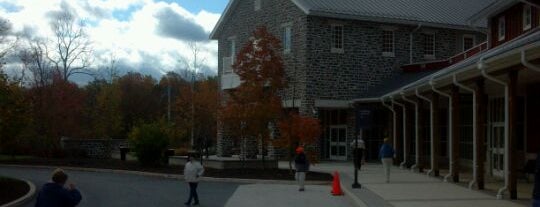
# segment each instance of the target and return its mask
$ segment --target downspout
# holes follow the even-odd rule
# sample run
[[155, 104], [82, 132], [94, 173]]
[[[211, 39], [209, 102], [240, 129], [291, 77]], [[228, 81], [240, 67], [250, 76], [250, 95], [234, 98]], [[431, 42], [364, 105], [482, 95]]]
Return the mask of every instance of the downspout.
[[418, 124], [419, 116], [419, 107], [418, 102], [412, 101], [414, 100], [408, 99], [405, 95], [403, 91], [401, 93], [403, 99], [408, 102], [414, 105], [415, 107], [415, 151], [415, 163], [412, 167], [411, 165], [411, 171], [413, 171], [418, 168], [419, 162], [419, 150], [418, 150], [420, 146], [419, 139], [419, 122]]
[[481, 70], [482, 75], [487, 79], [504, 86], [505, 88], [505, 143], [504, 168], [505, 186], [499, 189], [497, 195], [497, 199], [502, 199], [505, 191], [508, 191], [509, 183], [509, 154], [510, 156], [509, 147], [509, 119], [508, 121], [509, 115], [509, 88], [507, 83], [494, 77], [487, 74], [486, 70], [486, 66], [484, 62], [485, 55], [484, 57], [481, 57], [478, 63], [478, 69]]
[[407, 112], [406, 114], [406, 109], [405, 105], [395, 101], [393, 97], [390, 97], [393, 104], [397, 105], [403, 108], [402, 124], [403, 130], [403, 149], [404, 147], [403, 154], [403, 161], [404, 162], [400, 163], [400, 168], [403, 169], [405, 168], [407, 160], [406, 139], [405, 139], [407, 131], [406, 122]]
[[452, 144], [453, 138], [453, 130], [452, 132], [453, 125], [452, 121], [453, 117], [452, 112], [453, 109], [452, 104], [453, 99], [451, 95], [447, 93], [441, 91], [436, 88], [433, 80], [433, 76], [429, 82], [431, 86], [433, 91], [439, 94], [448, 98], [449, 100], [448, 121], [448, 142], [447, 142], [449, 147], [448, 151], [449, 161], [449, 170], [448, 174], [444, 177], [444, 182], [448, 182], [449, 177], [451, 176], [453, 172], [453, 168], [451, 163], [453, 162], [453, 148]]
[[476, 134], [477, 130], [477, 111], [476, 94], [475, 90], [471, 88], [460, 83], [457, 79], [457, 74], [453, 74], [453, 83], [457, 86], [467, 91], [472, 93], [473, 97], [473, 167], [473, 178], [469, 183], [469, 189], [472, 189], [473, 187], [477, 182], [477, 164], [478, 166], [477, 148], [478, 142]]
[[525, 49], [522, 49], [521, 52], [521, 63], [527, 68], [537, 72], [540, 72], [540, 67], [535, 65], [534, 65], [527, 60], [526, 59], [526, 53]]
[[[430, 144], [431, 152], [434, 152], [434, 144], [433, 146], [434, 138], [434, 110], [432, 102], [432, 100], [420, 94], [417, 87], [416, 92], [416, 96], [419, 98], [424, 100], [430, 104]], [[427, 173], [427, 175], [431, 175], [434, 171], [433, 167], [435, 162], [435, 155], [434, 157], [432, 153], [431, 160], [431, 168]]]
[[[382, 104], [392, 112], [393, 116], [393, 147], [395, 148], [397, 145], [397, 131], [396, 133], [397, 127], [397, 114], [393, 106], [394, 105], [392, 102], [392, 105], [388, 105], [385, 101], [384, 98], [381, 98], [381, 100]], [[395, 154], [394, 157], [396, 156]]]
[[416, 33], [422, 26], [422, 24], [418, 24], [416, 28], [410, 33], [410, 46], [409, 50], [410, 50], [409, 52], [410, 56], [410, 62], [408, 63], [412, 64], [413, 62], [413, 47], [414, 43], [413, 45], [414, 40], [413, 36], [415, 32]]

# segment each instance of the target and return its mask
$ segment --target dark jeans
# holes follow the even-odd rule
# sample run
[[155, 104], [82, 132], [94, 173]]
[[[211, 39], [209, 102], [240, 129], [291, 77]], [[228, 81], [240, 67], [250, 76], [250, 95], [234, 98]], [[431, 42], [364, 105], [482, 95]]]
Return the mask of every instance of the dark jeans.
[[362, 162], [364, 152], [363, 154], [363, 151], [365, 150], [358, 148], [353, 150], [354, 161], [354, 165], [356, 169], [360, 170]]
[[190, 194], [189, 198], [187, 202], [189, 204], [191, 203], [192, 199], [194, 199], [194, 203], [198, 204], [199, 202], [197, 191], [198, 183], [191, 183], [190, 181], [189, 185], [190, 189]]

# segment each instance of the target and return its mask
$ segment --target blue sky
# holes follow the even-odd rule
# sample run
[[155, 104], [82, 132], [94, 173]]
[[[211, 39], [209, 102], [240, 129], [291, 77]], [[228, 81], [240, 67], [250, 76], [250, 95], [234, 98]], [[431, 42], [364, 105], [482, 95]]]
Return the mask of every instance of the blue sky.
[[[111, 57], [115, 57], [123, 71], [137, 71], [158, 77], [167, 72], [185, 68], [185, 62], [189, 62], [190, 58], [189, 44], [196, 41], [202, 51], [200, 55], [204, 57], [205, 61], [199, 72], [210, 74], [215, 74], [217, 70], [217, 43], [208, 39], [209, 34], [220, 17], [229, 0], [0, 0], [0, 18], [9, 20], [13, 25], [14, 32], [20, 34], [24, 32], [29, 39], [36, 39], [51, 40], [53, 35], [50, 27], [51, 13], [61, 10], [68, 10], [76, 14], [80, 20], [89, 23], [85, 28], [93, 43], [94, 55], [93, 67], [97, 69], [106, 64]], [[12, 63], [12, 68], [16, 68], [16, 63]]]

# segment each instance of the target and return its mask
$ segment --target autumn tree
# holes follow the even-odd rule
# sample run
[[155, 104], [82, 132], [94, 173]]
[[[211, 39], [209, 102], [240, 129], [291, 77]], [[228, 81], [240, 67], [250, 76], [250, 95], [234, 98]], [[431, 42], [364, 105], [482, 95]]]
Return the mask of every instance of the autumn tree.
[[27, 103], [22, 90], [17, 82], [10, 82], [5, 74], [0, 71], [0, 152], [14, 155], [19, 144], [23, 131], [27, 128], [30, 121], [29, 110], [30, 110]]
[[[275, 146], [279, 148], [283, 148], [288, 150], [287, 157], [289, 161], [289, 165], [292, 170], [292, 160], [296, 147], [301, 146], [311, 146], [317, 143], [319, 137], [321, 133], [320, 121], [316, 118], [299, 115], [299, 114], [295, 112], [290, 112], [288, 116], [282, 119], [278, 122], [278, 126], [279, 130], [281, 136], [273, 142]], [[314, 162], [318, 161], [318, 157], [316, 152], [309, 152], [310, 148], [306, 148], [307, 153], [306, 153], [311, 161]]]
[[253, 32], [252, 36], [239, 52], [233, 65], [234, 72], [239, 75], [241, 82], [240, 86], [234, 90], [226, 92], [227, 99], [221, 115], [226, 129], [232, 135], [239, 141], [242, 149], [242, 154], [249, 156], [254, 156], [247, 151], [249, 142], [256, 144], [249, 144], [251, 149], [255, 148], [256, 153], [258, 146], [257, 141], [262, 147], [262, 155], [264, 163], [264, 157], [272, 129], [270, 126], [277, 121], [282, 111], [282, 102], [278, 93], [286, 86], [284, 75], [284, 67], [282, 58], [280, 54], [282, 50], [280, 40], [268, 32], [265, 27], [259, 27]]

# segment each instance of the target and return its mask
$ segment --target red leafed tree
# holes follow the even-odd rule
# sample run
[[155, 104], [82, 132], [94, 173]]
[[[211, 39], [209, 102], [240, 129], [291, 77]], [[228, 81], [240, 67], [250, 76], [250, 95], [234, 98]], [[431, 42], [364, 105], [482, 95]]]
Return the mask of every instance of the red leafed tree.
[[[300, 146], [310, 146], [316, 143], [321, 133], [321, 129], [320, 122], [317, 118], [302, 116], [294, 112], [290, 112], [289, 116], [279, 121], [278, 125], [281, 136], [279, 140], [278, 138], [274, 143], [277, 147], [285, 148], [289, 150], [288, 155], [289, 160], [291, 161], [295, 150], [295, 147]], [[311, 152], [307, 147], [306, 152], [308, 158], [313, 162], [318, 162], [318, 157], [316, 152]]]
[[[254, 156], [253, 152], [257, 152], [259, 144], [262, 146], [263, 156], [263, 163], [267, 144], [273, 129], [270, 126], [279, 118], [282, 113], [282, 102], [277, 93], [284, 88], [286, 84], [284, 76], [284, 70], [283, 61], [280, 54], [281, 50], [281, 45], [280, 40], [268, 32], [265, 27], [259, 27], [253, 32], [252, 37], [242, 48], [236, 58], [233, 68], [235, 73], [239, 75], [241, 82], [240, 86], [234, 90], [227, 92], [226, 103], [221, 112], [221, 117], [226, 131], [240, 143], [242, 153], [249, 157]], [[251, 149], [251, 153], [247, 151]]]

